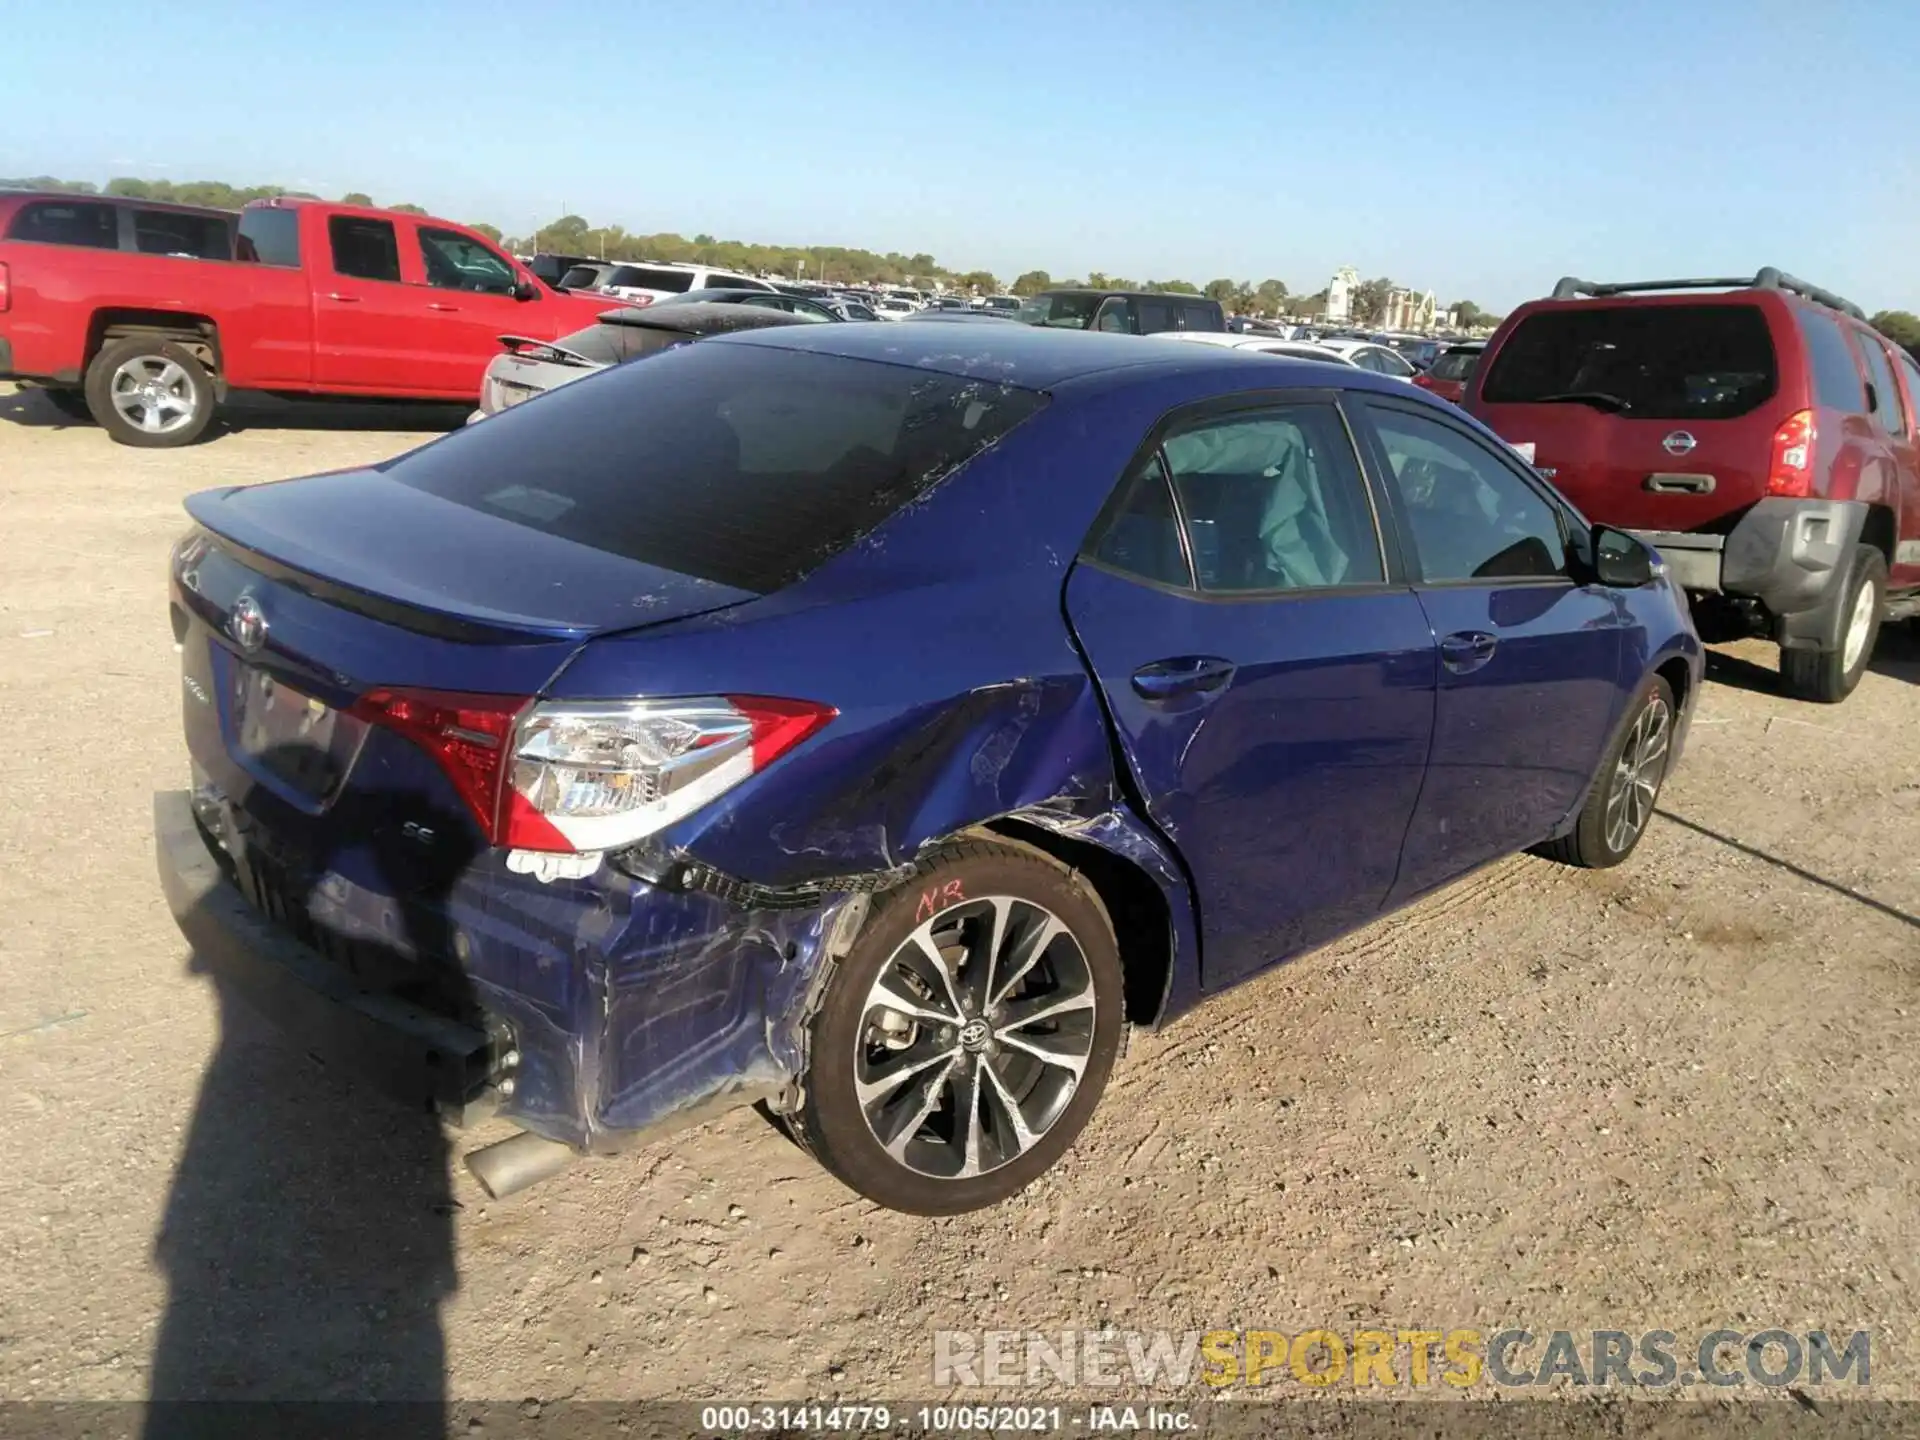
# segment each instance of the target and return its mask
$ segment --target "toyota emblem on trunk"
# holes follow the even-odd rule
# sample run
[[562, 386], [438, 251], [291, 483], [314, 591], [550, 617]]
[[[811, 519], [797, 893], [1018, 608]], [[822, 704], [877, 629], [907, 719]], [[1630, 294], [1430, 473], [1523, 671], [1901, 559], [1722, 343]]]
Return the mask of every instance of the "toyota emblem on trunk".
[[268, 628], [268, 623], [261, 606], [251, 594], [245, 594], [238, 599], [229, 615], [226, 628], [237, 644], [248, 653], [258, 652], [264, 644]]
[[1677, 457], [1686, 455], [1696, 447], [1697, 441], [1689, 432], [1678, 430], [1666, 436], [1662, 442], [1663, 447], [1669, 454]]

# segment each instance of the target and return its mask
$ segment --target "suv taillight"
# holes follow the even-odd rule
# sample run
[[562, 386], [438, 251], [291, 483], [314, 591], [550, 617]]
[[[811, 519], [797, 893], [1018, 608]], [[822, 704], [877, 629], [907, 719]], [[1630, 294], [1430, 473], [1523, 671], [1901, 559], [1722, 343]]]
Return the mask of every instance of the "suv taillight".
[[1780, 425], [1773, 436], [1768, 491], [1774, 495], [1804, 497], [1811, 494], [1816, 435], [1814, 411], [1804, 410], [1792, 415]]
[[436, 691], [384, 689], [368, 693], [353, 708], [358, 718], [406, 736], [438, 761], [472, 811], [491, 844], [517, 850], [559, 853], [601, 851], [629, 845], [680, 820], [761, 770], [835, 718], [836, 710], [809, 702], [748, 696], [596, 702], [534, 702], [518, 697]]
[[10, 276], [8, 264], [0, 261], [0, 312], [6, 312], [10, 307]]

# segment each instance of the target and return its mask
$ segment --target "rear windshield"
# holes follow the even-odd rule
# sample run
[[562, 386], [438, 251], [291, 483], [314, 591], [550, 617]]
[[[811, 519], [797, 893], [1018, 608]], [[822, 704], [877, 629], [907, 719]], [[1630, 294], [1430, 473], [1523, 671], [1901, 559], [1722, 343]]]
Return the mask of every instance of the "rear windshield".
[[603, 288], [627, 287], [657, 290], [672, 293], [683, 293], [693, 288], [694, 272], [642, 266], [618, 265], [605, 277]]
[[1016, 318], [1027, 323], [1054, 328], [1086, 329], [1103, 297], [1090, 294], [1037, 295], [1021, 306]]
[[1470, 377], [1483, 352], [1477, 349], [1470, 350], [1458, 349], [1445, 352], [1435, 359], [1429, 372], [1431, 378], [1450, 381], [1464, 381]]
[[690, 341], [694, 337], [678, 331], [630, 325], [597, 323], [553, 342], [558, 347], [602, 364], [616, 364]]
[[1480, 393], [1486, 403], [1581, 402], [1635, 419], [1726, 419], [1750, 412], [1773, 394], [1778, 380], [1776, 356], [1766, 317], [1756, 305], [1641, 305], [1539, 311], [1523, 320], [1499, 349]]
[[1042, 393], [903, 366], [709, 340], [551, 390], [538, 405], [517, 406], [382, 466], [393, 479], [428, 493], [587, 546], [740, 589], [764, 593], [792, 583], [866, 534], [1045, 404]]

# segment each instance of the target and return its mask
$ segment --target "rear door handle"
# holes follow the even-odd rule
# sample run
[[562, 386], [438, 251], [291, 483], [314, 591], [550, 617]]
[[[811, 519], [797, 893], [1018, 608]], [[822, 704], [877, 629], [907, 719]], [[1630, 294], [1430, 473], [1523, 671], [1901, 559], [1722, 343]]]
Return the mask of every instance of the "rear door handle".
[[1227, 687], [1237, 669], [1232, 662], [1218, 656], [1185, 656], [1148, 664], [1135, 671], [1130, 681], [1138, 695], [1150, 700], [1165, 700], [1184, 695], [1212, 693]]
[[338, 292], [330, 292], [326, 298], [341, 303], [359, 303], [360, 297], [356, 295], [345, 294]]
[[1715, 476], [1708, 474], [1656, 473], [1647, 476], [1645, 483], [1646, 490], [1658, 493], [1686, 493], [1703, 495], [1712, 493], [1716, 486]]
[[1457, 673], [1469, 673], [1485, 665], [1493, 657], [1499, 642], [1494, 635], [1483, 632], [1456, 632], [1445, 637], [1440, 643], [1441, 660], [1448, 670]]
[[430, 310], [442, 312], [457, 312], [459, 307], [455, 305], [439, 302], [429, 302], [428, 307]]

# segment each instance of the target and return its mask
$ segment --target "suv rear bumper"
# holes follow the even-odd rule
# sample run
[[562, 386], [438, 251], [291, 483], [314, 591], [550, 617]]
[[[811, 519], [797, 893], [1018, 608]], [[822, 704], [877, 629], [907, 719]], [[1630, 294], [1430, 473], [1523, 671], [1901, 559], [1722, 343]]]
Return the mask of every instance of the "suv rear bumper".
[[1633, 532], [1660, 551], [1676, 581], [1688, 592], [1720, 594], [1758, 600], [1774, 618], [1808, 615], [1828, 608], [1846, 573], [1848, 560], [1859, 541], [1868, 508], [1860, 502], [1770, 497], [1755, 504], [1728, 535], [1642, 530]]

